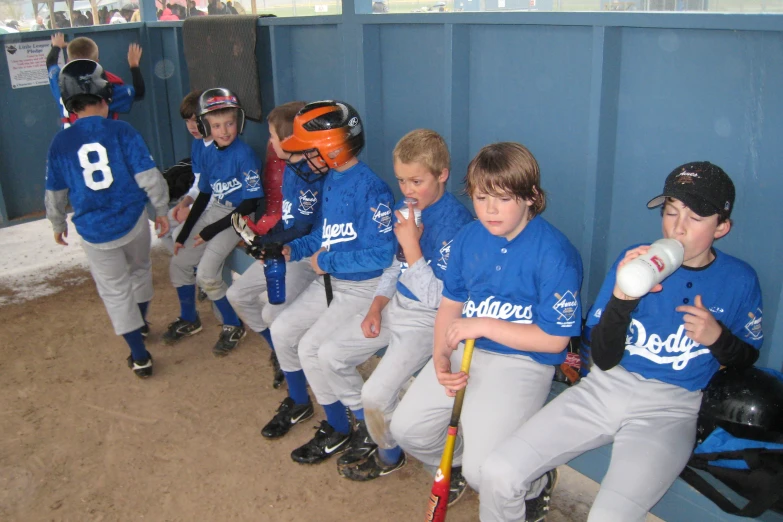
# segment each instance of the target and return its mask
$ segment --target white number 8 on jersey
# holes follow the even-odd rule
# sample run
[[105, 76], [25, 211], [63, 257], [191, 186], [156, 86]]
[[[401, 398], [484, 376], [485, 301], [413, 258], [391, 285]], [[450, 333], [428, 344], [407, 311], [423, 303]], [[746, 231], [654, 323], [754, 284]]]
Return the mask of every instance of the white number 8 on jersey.
[[[78, 152], [79, 162], [83, 170], [82, 172], [86, 186], [93, 190], [101, 190], [110, 187], [113, 182], [113, 177], [111, 169], [108, 163], [108, 158], [105, 147], [98, 143], [89, 143], [81, 146]], [[89, 152], [95, 152], [98, 156], [98, 162], [90, 162], [89, 157]], [[100, 182], [95, 180], [95, 172], [101, 172], [103, 178]]]

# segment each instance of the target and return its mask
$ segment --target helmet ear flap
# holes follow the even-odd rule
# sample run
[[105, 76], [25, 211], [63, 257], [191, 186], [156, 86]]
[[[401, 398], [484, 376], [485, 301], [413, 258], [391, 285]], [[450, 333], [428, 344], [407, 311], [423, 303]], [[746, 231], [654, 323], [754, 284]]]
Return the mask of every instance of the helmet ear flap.
[[244, 128], [246, 119], [245, 117], [245, 113], [243, 109], [239, 108], [237, 112], [237, 123], [238, 133], [242, 135]]
[[196, 116], [196, 121], [198, 130], [204, 139], [209, 138], [211, 131], [209, 124], [205, 117], [201, 115]]

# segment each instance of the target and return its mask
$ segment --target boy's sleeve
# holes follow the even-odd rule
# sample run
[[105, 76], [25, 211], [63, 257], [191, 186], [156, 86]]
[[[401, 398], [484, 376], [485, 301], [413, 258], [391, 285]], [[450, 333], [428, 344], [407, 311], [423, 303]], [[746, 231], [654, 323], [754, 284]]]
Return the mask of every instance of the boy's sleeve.
[[[297, 261], [302, 259], [311, 255], [319, 249], [322, 243], [323, 233], [323, 227], [322, 222], [319, 218], [319, 224], [314, 225], [309, 234], [294, 240], [287, 245], [291, 248], [290, 257], [291, 261]], [[321, 217], [319, 212], [319, 217]]]
[[396, 292], [397, 283], [401, 270], [401, 263], [394, 257], [391, 265], [384, 270], [381, 276], [377, 287], [374, 296], [383, 296], [389, 299], [393, 297]]
[[394, 198], [387, 185], [378, 179], [368, 186], [365, 195], [357, 194], [355, 207], [358, 211], [354, 222], [357, 226], [359, 249], [348, 251], [323, 252], [318, 258], [318, 263], [321, 269], [330, 273], [368, 272], [386, 268], [391, 264], [394, 251], [394, 243], [392, 229], [392, 209], [394, 205]]
[[463, 277], [462, 273], [462, 269], [464, 265], [464, 259], [463, 250], [467, 227], [464, 227], [457, 235], [452, 242], [450, 252], [449, 266], [444, 275], [442, 296], [457, 302], [463, 302], [467, 301], [469, 294], [466, 282]]
[[751, 366], [758, 358], [763, 341], [762, 317], [763, 304], [758, 278], [754, 270], [750, 269], [751, 274], [745, 278], [746, 284], [737, 310], [729, 324], [719, 323], [722, 328], [722, 333], [716, 342], [708, 348], [720, 364], [725, 366], [746, 367]]
[[580, 295], [582, 279], [582, 263], [578, 253], [571, 246], [570, 250], [563, 248], [553, 248], [539, 259], [537, 282], [539, 301], [535, 308], [534, 323], [546, 333], [550, 335], [561, 336], [578, 336], [581, 331], [581, 312]]
[[266, 204], [263, 215], [255, 215], [256, 222], [250, 227], [254, 232], [259, 235], [267, 234], [280, 220], [282, 216], [282, 203], [283, 199], [282, 188], [286, 166], [286, 162], [278, 158], [270, 142], [267, 147], [266, 155], [263, 174], [263, 191], [265, 195]]
[[455, 216], [447, 216], [455, 220], [443, 225], [434, 241], [439, 248], [433, 259], [428, 263], [423, 257], [410, 266], [400, 277], [400, 281], [426, 306], [435, 309], [439, 306], [443, 290], [443, 283], [449, 260], [453, 240], [455, 236], [466, 222]]
[[257, 199], [265, 196], [261, 180], [260, 171], [260, 161], [256, 154], [248, 146], [246, 153], [242, 156], [238, 166], [238, 171], [241, 175], [243, 186], [243, 200]]
[[156, 211], [156, 217], [165, 216], [168, 211], [169, 194], [168, 185], [155, 164], [147, 146], [140, 134], [128, 124], [126, 128], [125, 139], [123, 140], [124, 154], [127, 162], [134, 174], [134, 178], [137, 183], [147, 194]]
[[612, 297], [616, 279], [616, 271], [619, 264], [625, 255], [626, 249], [617, 257], [606, 276], [595, 300], [588, 313], [585, 324], [585, 332], [588, 342], [591, 337], [590, 333], [592, 328], [596, 326], [600, 321], [602, 315], [609, 301]]
[[126, 113], [130, 112], [133, 103], [136, 95], [134, 88], [130, 86], [122, 84], [114, 84], [112, 99], [111, 103], [109, 105], [110, 112], [119, 113]]
[[50, 148], [48, 155], [46, 170], [45, 191], [45, 202], [46, 216], [52, 224], [55, 233], [61, 233], [65, 231], [67, 227], [66, 218], [66, 209], [68, 201], [68, 188], [64, 181], [60, 176], [60, 170], [55, 156]]
[[141, 71], [140, 67], [131, 67], [130, 70], [132, 78], [132, 84], [135, 92], [134, 101], [138, 101], [144, 98], [146, 91], [144, 80]]

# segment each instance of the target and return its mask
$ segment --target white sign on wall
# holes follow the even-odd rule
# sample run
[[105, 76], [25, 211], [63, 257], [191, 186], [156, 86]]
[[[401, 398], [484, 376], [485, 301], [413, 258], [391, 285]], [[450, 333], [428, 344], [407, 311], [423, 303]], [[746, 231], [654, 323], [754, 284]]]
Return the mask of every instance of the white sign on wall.
[[48, 85], [48, 75], [46, 67], [46, 57], [51, 47], [51, 42], [46, 40], [11, 43], [5, 43], [5, 49], [12, 89], [44, 85]]

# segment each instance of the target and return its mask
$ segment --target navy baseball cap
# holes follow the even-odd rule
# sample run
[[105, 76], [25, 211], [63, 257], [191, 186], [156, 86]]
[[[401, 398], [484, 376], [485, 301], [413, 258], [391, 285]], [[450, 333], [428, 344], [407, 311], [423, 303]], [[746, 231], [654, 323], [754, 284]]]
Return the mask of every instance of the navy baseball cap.
[[729, 217], [733, 208], [735, 197], [735, 188], [732, 181], [722, 168], [709, 162], [705, 161], [688, 163], [675, 168], [666, 178], [663, 193], [648, 202], [647, 207], [654, 208], [664, 204], [667, 197], [675, 198], [680, 201], [699, 216], [706, 217], [716, 214], [725, 219]]

